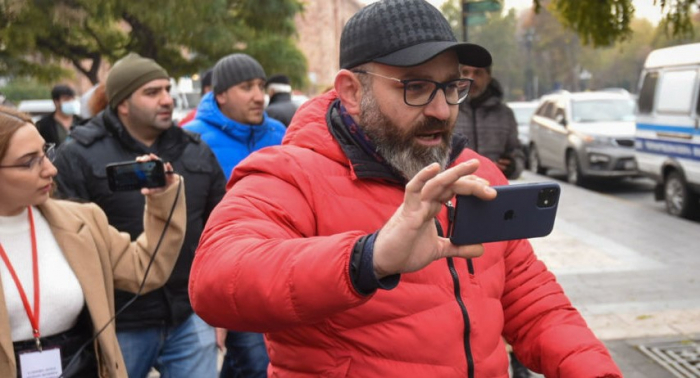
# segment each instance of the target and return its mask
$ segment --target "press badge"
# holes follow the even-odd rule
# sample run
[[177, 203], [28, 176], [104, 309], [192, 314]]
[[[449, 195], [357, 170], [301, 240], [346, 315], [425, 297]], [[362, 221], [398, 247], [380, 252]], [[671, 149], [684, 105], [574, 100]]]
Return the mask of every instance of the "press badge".
[[62, 373], [62, 369], [60, 349], [58, 348], [53, 348], [49, 349], [45, 349], [42, 351], [35, 351], [20, 353], [19, 355], [21, 378], [58, 378]]

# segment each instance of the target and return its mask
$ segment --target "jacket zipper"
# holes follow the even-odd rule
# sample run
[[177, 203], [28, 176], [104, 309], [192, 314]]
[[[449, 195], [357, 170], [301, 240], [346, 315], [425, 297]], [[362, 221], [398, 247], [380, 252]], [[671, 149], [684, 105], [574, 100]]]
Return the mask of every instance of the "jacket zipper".
[[[470, 341], [470, 318], [466, 306], [461, 297], [461, 289], [457, 272], [455, 267], [453, 258], [449, 257], [447, 260], [449, 270], [453, 281], [454, 293], [456, 301], [460, 308], [464, 323], [464, 345], [467, 362], [468, 373], [468, 377], [474, 378], [474, 361]], [[454, 223], [455, 209], [451, 201], [447, 201], [446, 205], [448, 213], [448, 238], [452, 236]], [[470, 259], [467, 260], [470, 274], [473, 274], [473, 266]], [[438, 232], [440, 235], [443, 233], [440, 224], [436, 221], [438, 228]]]

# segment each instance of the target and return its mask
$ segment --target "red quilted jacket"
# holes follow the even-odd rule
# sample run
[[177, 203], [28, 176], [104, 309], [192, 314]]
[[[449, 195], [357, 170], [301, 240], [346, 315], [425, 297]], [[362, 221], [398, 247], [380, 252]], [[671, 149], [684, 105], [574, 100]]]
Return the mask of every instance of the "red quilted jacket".
[[[352, 163], [328, 128], [329, 110], [336, 94], [332, 92], [306, 103], [297, 113], [282, 146], [269, 147], [252, 154], [235, 169], [226, 196], [210, 216], [197, 251], [190, 278], [190, 298], [195, 311], [208, 323], [224, 328], [265, 333], [271, 363], [267, 375], [277, 377], [507, 377], [508, 362], [503, 337], [509, 341], [525, 364], [549, 377], [617, 377], [621, 374], [602, 343], [594, 336], [543, 263], [537, 259], [527, 240], [485, 244], [485, 255], [473, 260], [472, 272], [465, 259], [442, 259], [415, 273], [402, 274], [398, 287], [363, 297], [354, 290], [349, 274], [350, 256], [357, 239], [380, 228], [403, 201], [403, 183], [374, 177], [364, 164]], [[508, 183], [494, 164], [465, 148], [457, 161], [478, 157], [482, 165], [477, 173], [494, 185]], [[438, 217], [443, 230], [449, 229], [446, 208]]]

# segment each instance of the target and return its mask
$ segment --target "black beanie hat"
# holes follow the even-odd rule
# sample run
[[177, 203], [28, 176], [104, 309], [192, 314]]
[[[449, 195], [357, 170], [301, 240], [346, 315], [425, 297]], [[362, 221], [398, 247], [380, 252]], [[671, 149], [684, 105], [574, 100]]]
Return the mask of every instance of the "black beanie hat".
[[277, 74], [270, 76], [266, 82], [266, 87], [270, 85], [271, 84], [284, 84], [289, 85], [291, 84], [290, 79], [289, 77], [283, 74]]
[[219, 60], [213, 68], [212, 82], [214, 93], [219, 94], [242, 82], [259, 78], [265, 80], [266, 76], [264, 69], [254, 58], [246, 54], [240, 53], [236, 53], [227, 56]]
[[349, 19], [342, 31], [340, 42], [340, 68], [349, 69], [372, 61], [392, 66], [405, 67], [419, 65], [448, 50], [456, 51], [460, 63], [477, 67], [485, 67], [491, 65], [491, 54], [484, 48], [475, 44], [457, 42], [450, 25], [441, 12], [425, 0], [381, 0], [364, 7]]
[[130, 53], [115, 63], [108, 73], [106, 81], [106, 96], [110, 106], [113, 110], [125, 99], [129, 97], [133, 92], [143, 85], [151, 81], [158, 79], [169, 79], [167, 72], [153, 60], [148, 58], [144, 58], [135, 53]]
[[[211, 87], [212, 83], [213, 69], [207, 69], [202, 76], [201, 81], [201, 86], [202, 92], [204, 91], [205, 87]], [[201, 94], [204, 95], [204, 93]]]

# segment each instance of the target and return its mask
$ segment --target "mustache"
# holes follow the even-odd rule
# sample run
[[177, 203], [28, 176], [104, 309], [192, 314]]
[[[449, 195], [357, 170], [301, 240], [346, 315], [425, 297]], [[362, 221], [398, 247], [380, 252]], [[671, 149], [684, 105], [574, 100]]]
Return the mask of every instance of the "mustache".
[[439, 132], [445, 132], [449, 131], [450, 127], [448, 120], [442, 120], [432, 117], [427, 117], [416, 126], [414, 130], [414, 134], [425, 134]]

